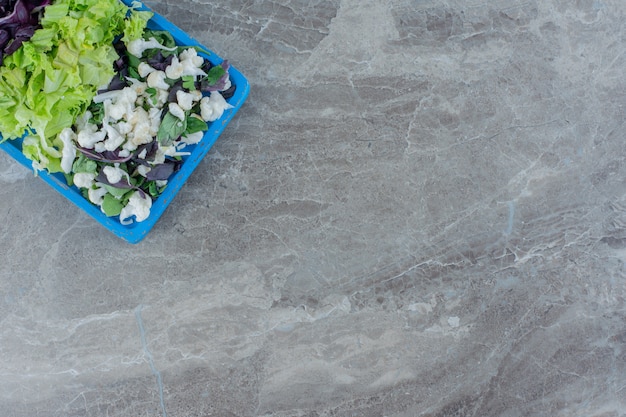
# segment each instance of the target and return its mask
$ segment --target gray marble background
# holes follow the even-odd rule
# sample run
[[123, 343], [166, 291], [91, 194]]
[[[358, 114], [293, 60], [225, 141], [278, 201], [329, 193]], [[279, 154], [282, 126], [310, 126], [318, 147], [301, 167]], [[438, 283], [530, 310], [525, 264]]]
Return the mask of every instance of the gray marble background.
[[106, 416], [171, 417], [478, 416], [626, 417], [626, 145], [624, 141], [626, 92], [626, 3], [622, 0], [313, 0], [165, 0], [147, 4], [235, 65], [252, 83], [249, 99], [147, 238], [136, 246], [121, 241], [16, 163], [0, 153], [0, 415], [9, 417]]

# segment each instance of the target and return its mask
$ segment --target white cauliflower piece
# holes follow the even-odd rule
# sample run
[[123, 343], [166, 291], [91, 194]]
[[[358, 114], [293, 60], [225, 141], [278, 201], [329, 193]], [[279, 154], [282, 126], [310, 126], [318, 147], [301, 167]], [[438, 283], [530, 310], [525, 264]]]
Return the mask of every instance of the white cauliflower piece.
[[184, 144], [189, 145], [196, 144], [200, 142], [204, 136], [205, 132], [199, 131], [182, 137], [181, 140]]
[[79, 188], [90, 188], [94, 183], [95, 178], [95, 174], [93, 173], [76, 173], [73, 177], [74, 186], [75, 185]]
[[181, 76], [205, 76], [207, 75], [202, 69], [195, 65], [195, 64], [192, 59], [187, 59], [180, 62], [183, 68]]
[[201, 67], [204, 63], [204, 59], [200, 56], [198, 56], [197, 51], [193, 48], [188, 48], [180, 53], [179, 56], [180, 60], [183, 61], [189, 60], [192, 63], [197, 67]]
[[135, 191], [130, 197], [126, 206], [121, 211], [120, 216], [120, 224], [127, 225], [132, 223], [131, 217], [135, 215], [135, 221], [140, 222], [145, 220], [149, 216], [152, 203], [152, 201], [150, 197], [142, 193]]
[[161, 108], [168, 102], [169, 95], [169, 91], [168, 90], [158, 89], [157, 92], [157, 99], [155, 105], [154, 103], [154, 107]]
[[201, 116], [203, 120], [207, 122], [211, 122], [216, 120], [220, 118], [223, 114], [225, 110], [235, 107], [227, 102], [219, 92], [211, 92], [210, 97], [203, 97], [200, 102]]
[[166, 67], [165, 72], [167, 77], [174, 80], [181, 78], [181, 77], [183, 73], [184, 67], [179, 60], [175, 55], [172, 59], [171, 64]]
[[132, 125], [126, 121], [122, 121], [114, 125], [116, 129], [121, 135], [126, 135], [132, 131]]
[[93, 148], [96, 152], [101, 153], [105, 151], [106, 151], [103, 140], [95, 143]]
[[149, 120], [145, 120], [136, 124], [133, 133], [131, 140], [134, 145], [138, 146], [152, 142], [154, 138], [151, 132], [151, 125]]
[[148, 49], [152, 49], [156, 48], [164, 50], [172, 51], [176, 50], [176, 47], [169, 48], [164, 46], [160, 43], [152, 36], [149, 40], [145, 40], [141, 38], [132, 41], [127, 44], [127, 48], [128, 52], [140, 59], [144, 51]]
[[[136, 93], [137, 97], [139, 97], [144, 94], [147, 88], [147, 83], [143, 82], [131, 77], [127, 77], [127, 80], [131, 82], [131, 86], [125, 88], [131, 88]], [[137, 100], [137, 98], [134, 99]]]
[[152, 162], [153, 165], [156, 165], [164, 163], [166, 153], [171, 152], [169, 148], [173, 148], [173, 146], [159, 146], [155, 154], [154, 159]]
[[88, 193], [88, 199], [93, 203], [99, 206], [101, 206], [103, 202], [104, 197], [108, 192], [104, 186], [103, 187], [104, 184], [99, 183], [95, 183], [96, 187], [97, 188], [89, 188]]
[[105, 175], [107, 179], [110, 184], [115, 184], [121, 181], [124, 176], [130, 181], [128, 174], [122, 169], [117, 166], [105, 166], [102, 171]]
[[177, 90], [176, 95], [177, 102], [181, 109], [185, 111], [191, 110], [194, 104], [194, 98], [198, 96], [195, 95], [190, 93], [188, 93], [182, 90]]
[[147, 78], [147, 83], [149, 87], [164, 90], [169, 90], [170, 86], [165, 82], [166, 74], [164, 71], [155, 71], [149, 74]]
[[[99, 96], [99, 100], [103, 100], [105, 113], [105, 117], [102, 123], [107, 124], [109, 118], [115, 121], [117, 121], [127, 116], [133, 109], [138, 96], [137, 91], [132, 87], [126, 87], [121, 90], [112, 91], [100, 94]], [[110, 95], [108, 94], [114, 92], [118, 94]]]
[[107, 138], [104, 142], [104, 146], [106, 150], [111, 151], [115, 150], [124, 143], [125, 137], [120, 134], [113, 126], [109, 125], [105, 125], [104, 127], [107, 133]]
[[[103, 141], [106, 135], [106, 131], [100, 131], [82, 130], [78, 132], [76, 140], [81, 147], [89, 149], [94, 149], [99, 142]], [[100, 152], [103, 150], [98, 150], [96, 151]]]
[[140, 62], [137, 69], [138, 73], [141, 78], [145, 78], [151, 73], [157, 70], [145, 62]]
[[185, 121], [185, 112], [177, 103], [171, 102], [173, 103], [169, 103], [168, 108], [169, 112], [176, 117], [182, 121]]
[[73, 163], [76, 156], [76, 147], [74, 141], [76, 139], [76, 135], [71, 128], [64, 128], [59, 135], [59, 139], [62, 141], [63, 145], [61, 161], [61, 168], [64, 173], [68, 174], [71, 172]]
[[144, 177], [146, 177], [148, 173], [151, 169], [152, 168], [146, 165], [139, 165], [136, 169], [138, 174]]
[[150, 121], [150, 134], [155, 138], [157, 134], [160, 126], [162, 109], [158, 108], [150, 108], [148, 113], [148, 117]]
[[148, 120], [148, 113], [144, 108], [140, 107], [136, 107], [129, 116], [127, 120], [130, 125], [133, 126], [140, 123], [145, 121]]

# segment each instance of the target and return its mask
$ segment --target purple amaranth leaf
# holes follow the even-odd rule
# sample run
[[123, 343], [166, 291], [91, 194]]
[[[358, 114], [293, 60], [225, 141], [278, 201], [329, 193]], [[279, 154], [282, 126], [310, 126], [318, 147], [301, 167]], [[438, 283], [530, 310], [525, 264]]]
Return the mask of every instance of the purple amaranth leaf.
[[124, 157], [119, 157], [119, 151], [106, 151], [99, 153], [92, 149], [85, 148], [78, 145], [75, 147], [84, 155], [88, 158], [100, 162], [117, 163], [121, 163], [129, 161], [133, 156], [132, 154], [128, 156]]
[[13, 41], [5, 47], [4, 52], [9, 55], [15, 52], [21, 46], [23, 42], [29, 40], [32, 36], [35, 30], [35, 26], [21, 26], [15, 33]]
[[40, 11], [52, 1], [48, 0], [40, 1], [34, 0], [18, 0], [14, 2], [10, 1], [3, 1], [0, 6], [0, 29], [2, 32], [0, 46], [0, 64], [2, 64], [2, 58], [5, 54], [8, 55], [16, 51], [23, 43], [31, 38], [34, 32], [39, 26]]
[[128, 82], [126, 80], [124, 75], [122, 74], [116, 74], [111, 80], [109, 84], [106, 89], [100, 90], [99, 89], [98, 94], [103, 93], [108, 91], [121, 90], [127, 86], [128, 86]]
[[169, 91], [168, 98], [168, 103], [173, 103], [171, 102], [177, 103], [177, 92], [179, 91], [183, 91], [183, 82], [180, 80], [173, 85], [171, 87]]
[[8, 42], [10, 38], [10, 34], [6, 30], [0, 29], [0, 48], [4, 48], [4, 47]]
[[[140, 145], [134, 153], [131, 160], [135, 163], [148, 166], [152, 160], [153, 162], [158, 149], [158, 144], [155, 140], [147, 144]], [[143, 153], [145, 149], [146, 153], [142, 159], [138, 156]]]
[[164, 163], [153, 166], [150, 171], [147, 172], [146, 177], [149, 180], [165, 180], [169, 179], [171, 175], [179, 170], [182, 163], [181, 161], [165, 160]]
[[149, 65], [157, 70], [165, 71], [165, 70], [171, 63], [173, 59], [174, 55], [170, 55], [164, 58], [160, 50], [155, 55], [147, 60], [147, 62]]

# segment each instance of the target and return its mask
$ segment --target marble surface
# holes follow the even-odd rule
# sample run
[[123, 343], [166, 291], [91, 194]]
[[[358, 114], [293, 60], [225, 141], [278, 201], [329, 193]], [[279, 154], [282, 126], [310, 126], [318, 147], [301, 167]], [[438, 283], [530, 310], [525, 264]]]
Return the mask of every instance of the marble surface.
[[626, 125], [626, 3], [622, 0], [389, 0], [166, 0], [147, 3], [240, 69], [252, 85], [249, 99], [147, 238], [136, 246], [122, 242], [4, 154], [0, 154], [0, 415], [8, 417], [107, 416], [413, 417], [480, 416], [626, 417]]

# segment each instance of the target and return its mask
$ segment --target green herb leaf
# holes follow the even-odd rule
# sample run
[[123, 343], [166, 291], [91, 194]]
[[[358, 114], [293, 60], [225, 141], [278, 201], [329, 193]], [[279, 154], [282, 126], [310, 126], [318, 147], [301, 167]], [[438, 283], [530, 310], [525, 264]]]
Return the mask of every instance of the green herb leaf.
[[125, 194], [129, 192], [129, 189], [127, 189], [119, 188], [108, 185], [104, 185], [109, 194], [106, 195], [111, 195], [117, 199], [121, 200], [124, 196]]
[[195, 77], [193, 76], [182, 76], [182, 82], [183, 80], [182, 87], [190, 91], [196, 89], [195, 84]]
[[72, 168], [72, 173], [96, 173], [97, 169], [97, 163], [94, 161], [86, 157], [82, 154], [79, 154], [78, 158], [74, 162]]
[[177, 139], [186, 131], [187, 125], [187, 121], [182, 121], [168, 111], [161, 122], [161, 124], [157, 133], [157, 139], [161, 145], [166, 146], [171, 145], [173, 141]]
[[115, 216], [120, 214], [124, 206], [121, 200], [112, 195], [107, 193], [104, 197], [101, 207], [104, 213], [108, 216]]
[[213, 66], [208, 72], [206, 78], [207, 82], [211, 85], [215, 84], [219, 81], [221, 77], [225, 75], [226, 71], [224, 69], [221, 65], [216, 65], [218, 66]]
[[184, 133], [188, 135], [191, 134], [202, 131], [205, 131], [209, 128], [206, 122], [200, 118], [193, 115], [187, 118], [187, 125], [186, 129]]
[[89, 121], [91, 123], [97, 125], [101, 125], [104, 117], [105, 112], [104, 111], [104, 103], [96, 103], [92, 102], [89, 106], [88, 109], [92, 114], [92, 116]]

